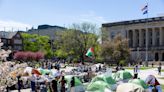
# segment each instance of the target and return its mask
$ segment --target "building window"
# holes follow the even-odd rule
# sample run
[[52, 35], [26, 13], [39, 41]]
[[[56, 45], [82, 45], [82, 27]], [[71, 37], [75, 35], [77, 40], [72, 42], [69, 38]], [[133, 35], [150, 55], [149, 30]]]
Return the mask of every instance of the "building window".
[[18, 39], [14, 39], [14, 44], [22, 44], [22, 40]]
[[12, 41], [8, 40], [8, 44], [10, 44], [10, 42]]
[[18, 38], [20, 38], [20, 35], [18, 34], [15, 36]]
[[14, 50], [22, 50], [22, 46], [14, 46]]

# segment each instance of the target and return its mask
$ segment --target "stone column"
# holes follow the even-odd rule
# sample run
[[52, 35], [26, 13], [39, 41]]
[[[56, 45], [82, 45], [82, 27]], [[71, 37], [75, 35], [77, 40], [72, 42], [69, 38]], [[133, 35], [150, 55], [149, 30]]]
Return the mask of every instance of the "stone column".
[[149, 39], [150, 35], [149, 37], [149, 31], [150, 30], [146, 29], [146, 40], [145, 38], [146, 43], [145, 41], [145, 46], [149, 47], [147, 46], [149, 46], [149, 42], [150, 38]]
[[143, 47], [143, 34], [142, 30], [139, 30], [139, 47]]
[[160, 37], [159, 36], [160, 39], [160, 46], [164, 46], [164, 32], [163, 28], [160, 28], [159, 32], [160, 30], [160, 35], [159, 33]]
[[136, 46], [136, 34], [135, 30], [132, 30], [133, 34], [133, 48], [137, 47]]
[[156, 35], [155, 28], [152, 28], [152, 40], [153, 46], [156, 46]]

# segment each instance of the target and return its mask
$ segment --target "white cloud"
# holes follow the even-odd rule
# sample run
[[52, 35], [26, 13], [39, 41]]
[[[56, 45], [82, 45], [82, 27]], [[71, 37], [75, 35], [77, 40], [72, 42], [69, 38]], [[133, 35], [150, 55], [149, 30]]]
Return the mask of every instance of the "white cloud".
[[0, 31], [5, 31], [3, 30], [8, 31], [13, 31], [11, 30], [15, 31], [22, 30], [20, 31], [25, 31], [27, 27], [28, 29], [32, 27], [31, 25], [19, 22], [10, 20], [4, 21], [5, 20], [0, 20]]
[[88, 12], [87, 14], [83, 14], [79, 16], [79, 20], [82, 22], [91, 22], [99, 25], [100, 24], [104, 23], [105, 22], [106, 22], [104, 18], [104, 17], [96, 15], [93, 11]]
[[87, 22], [91, 23], [96, 24], [99, 26], [101, 26], [101, 24], [107, 22], [104, 17], [97, 15], [94, 11], [91, 11], [87, 12], [88, 13], [73, 16], [66, 17], [69, 19], [66, 19], [70, 21], [70, 23], [78, 23]]

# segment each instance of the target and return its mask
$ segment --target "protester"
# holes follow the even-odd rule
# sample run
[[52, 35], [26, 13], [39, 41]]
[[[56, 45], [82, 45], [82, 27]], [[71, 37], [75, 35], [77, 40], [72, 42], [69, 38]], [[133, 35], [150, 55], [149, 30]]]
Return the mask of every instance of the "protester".
[[52, 92], [58, 92], [58, 80], [56, 76], [55, 79], [54, 78], [51, 82], [51, 88]]
[[161, 65], [163, 64], [159, 63], [158, 71], [158, 75], [161, 75]]
[[61, 92], [65, 92], [65, 87], [66, 81], [63, 75], [62, 78], [60, 82], [61, 84]]
[[22, 87], [22, 81], [20, 80], [21, 76], [17, 76], [18, 82], [18, 92], [22, 92], [20, 91]]
[[154, 92], [162, 92], [162, 90], [160, 84], [157, 80], [155, 76], [151, 75], [150, 75], [146, 78], [145, 83], [149, 85], [149, 89], [148, 87], [149, 91], [149, 92], [153, 92], [153, 89], [157, 90]]
[[138, 65], [135, 65], [134, 68], [134, 79], [138, 78], [138, 74], [139, 68], [138, 70]]
[[154, 67], [154, 63], [152, 63], [152, 67]]
[[32, 75], [30, 79], [31, 83], [31, 91], [34, 92], [36, 91], [36, 87], [35, 84], [36, 76], [35, 78], [34, 73], [32, 73]]
[[76, 78], [72, 77], [71, 82], [71, 88], [70, 92], [75, 92], [75, 79]]

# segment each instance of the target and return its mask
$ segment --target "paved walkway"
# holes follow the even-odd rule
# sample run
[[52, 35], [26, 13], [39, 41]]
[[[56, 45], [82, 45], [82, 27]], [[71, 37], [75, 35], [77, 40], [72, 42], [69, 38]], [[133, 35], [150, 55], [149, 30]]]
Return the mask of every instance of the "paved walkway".
[[[160, 83], [161, 84], [163, 84], [164, 85], [164, 72], [161, 72], [161, 75], [158, 75], [158, 71], [157, 68], [154, 68], [152, 69], [140, 70], [139, 75], [138, 74], [139, 78], [140, 78], [144, 80], [145, 80], [148, 75], [150, 75], [150, 74], [155, 76]], [[127, 70], [130, 72], [133, 74], [133, 70]], [[164, 66], [162, 66], [162, 69], [164, 69]], [[159, 79], [162, 78], [163, 78], [163, 79]]]

